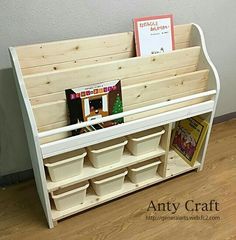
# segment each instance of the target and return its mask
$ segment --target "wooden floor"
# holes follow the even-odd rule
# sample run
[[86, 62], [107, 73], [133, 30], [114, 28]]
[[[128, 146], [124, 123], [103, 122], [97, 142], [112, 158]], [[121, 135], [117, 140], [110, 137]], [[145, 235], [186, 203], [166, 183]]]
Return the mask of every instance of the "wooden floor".
[[[194, 171], [122, 198], [77, 215], [60, 222], [54, 229], [49, 230], [38, 199], [33, 181], [31, 181], [7, 188], [0, 191], [0, 240], [5, 239], [44, 240], [51, 239], [62, 240], [112, 239], [147, 240], [151, 239], [182, 240], [188, 239], [205, 240], [231, 240], [236, 239], [236, 119], [223, 123], [214, 126], [210, 141], [204, 170], [198, 173]], [[218, 216], [221, 220], [168, 220], [164, 221], [158, 220], [154, 221], [146, 220], [147, 212], [147, 207], [152, 199], [155, 202], [179, 202], [183, 205], [188, 199], [192, 199], [196, 202], [206, 202], [213, 199], [219, 202], [219, 212], [198, 213], [188, 214], [183, 206], [175, 215], [182, 216], [193, 216], [197, 215]], [[167, 217], [173, 214], [158, 211], [157, 216]]]

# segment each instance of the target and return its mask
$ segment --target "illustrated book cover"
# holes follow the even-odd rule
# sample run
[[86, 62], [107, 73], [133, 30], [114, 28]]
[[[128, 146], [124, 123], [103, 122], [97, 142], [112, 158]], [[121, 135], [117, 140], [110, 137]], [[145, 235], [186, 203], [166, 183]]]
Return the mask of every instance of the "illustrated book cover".
[[162, 16], [157, 16], [138, 18], [134, 18], [134, 31], [136, 51], [136, 56], [148, 56], [153, 54], [164, 53], [174, 50], [174, 36], [173, 15], [164, 15]]
[[197, 158], [202, 145], [205, 138], [208, 127], [208, 123], [204, 120], [197, 116], [191, 118], [185, 119], [178, 122], [177, 123], [174, 130], [173, 131], [171, 148], [181, 157], [192, 167], [197, 159]]
[[[74, 124], [87, 121], [93, 120], [122, 112], [123, 112], [122, 99], [121, 85], [120, 80], [112, 80], [114, 81], [109, 81], [80, 87], [72, 89], [65, 90], [69, 115], [70, 124]], [[123, 118], [115, 119], [115, 120], [89, 126], [83, 129], [79, 129], [72, 132], [72, 135], [77, 135], [84, 132], [92, 131], [115, 125], [123, 123]]]

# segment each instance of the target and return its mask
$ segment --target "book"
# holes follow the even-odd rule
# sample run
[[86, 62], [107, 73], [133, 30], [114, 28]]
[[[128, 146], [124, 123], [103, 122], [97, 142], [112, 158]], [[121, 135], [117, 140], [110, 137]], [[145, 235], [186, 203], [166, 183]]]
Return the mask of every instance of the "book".
[[[122, 98], [121, 85], [120, 80], [114, 80], [95, 84], [93, 84], [71, 89], [66, 89], [65, 92], [66, 96], [69, 115], [70, 124], [75, 124], [81, 122], [89, 121], [97, 119], [122, 112], [123, 112]], [[93, 125], [80, 129], [72, 131], [72, 135], [77, 135], [86, 132], [95, 131], [107, 127], [123, 123], [123, 118], [119, 118], [114, 120], [98, 124]]]
[[164, 15], [162, 16], [157, 16], [138, 18], [134, 18], [134, 31], [136, 51], [136, 56], [148, 56], [154, 54], [162, 53], [167, 52], [174, 50], [174, 32], [173, 19], [173, 15]]
[[206, 135], [209, 123], [198, 116], [195, 117], [193, 117], [179, 121], [176, 125], [172, 135], [172, 141], [171, 148], [182, 158], [191, 166], [193, 166], [196, 161]]

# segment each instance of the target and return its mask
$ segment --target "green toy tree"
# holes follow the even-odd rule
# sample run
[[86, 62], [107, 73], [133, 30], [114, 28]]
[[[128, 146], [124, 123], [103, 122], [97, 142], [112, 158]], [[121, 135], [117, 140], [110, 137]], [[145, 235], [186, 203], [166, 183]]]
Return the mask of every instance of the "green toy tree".
[[[113, 106], [112, 114], [115, 114], [123, 112], [123, 108], [121, 99], [119, 95], [120, 94], [117, 94], [115, 102]], [[118, 118], [120, 119], [115, 119], [114, 122], [118, 123], [116, 124], [123, 123], [123, 118]]]

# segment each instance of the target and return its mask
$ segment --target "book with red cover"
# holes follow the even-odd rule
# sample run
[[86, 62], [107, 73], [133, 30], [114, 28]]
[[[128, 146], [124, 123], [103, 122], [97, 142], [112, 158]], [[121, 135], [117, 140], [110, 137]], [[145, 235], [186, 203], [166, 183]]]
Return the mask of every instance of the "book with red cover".
[[174, 50], [174, 34], [173, 15], [164, 15], [162, 16], [157, 16], [138, 18], [134, 18], [134, 30], [136, 50], [136, 56], [148, 56], [154, 54], [162, 53], [167, 52]]

